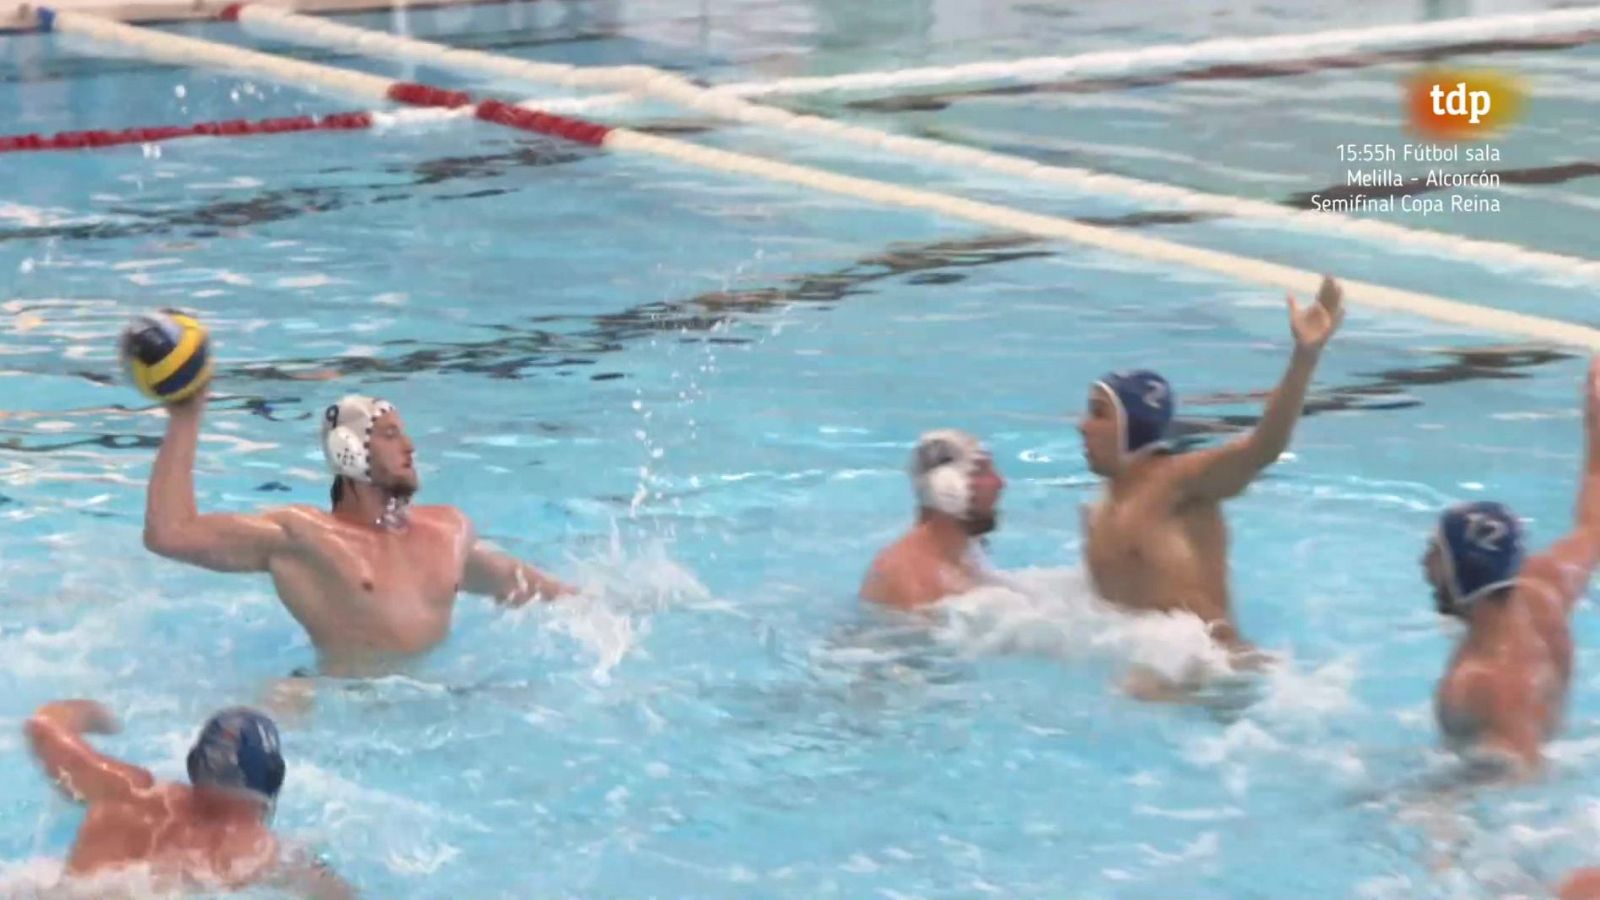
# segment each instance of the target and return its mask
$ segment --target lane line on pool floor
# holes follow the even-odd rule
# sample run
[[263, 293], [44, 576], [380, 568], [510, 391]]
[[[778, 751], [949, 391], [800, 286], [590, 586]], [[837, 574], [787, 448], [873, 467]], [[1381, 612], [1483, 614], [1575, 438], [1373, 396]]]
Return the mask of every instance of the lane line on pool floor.
[[[1196, 212], [1288, 225], [1306, 233], [1335, 235], [1417, 251], [1442, 254], [1477, 264], [1489, 262], [1600, 282], [1600, 261], [1539, 250], [1508, 242], [1479, 239], [1335, 213], [1200, 191], [1075, 167], [1055, 166], [1021, 157], [880, 130], [758, 104], [692, 83], [678, 74], [643, 66], [584, 67], [519, 59], [332, 22], [258, 4], [227, 6], [222, 17], [239, 21], [247, 30], [270, 37], [471, 73], [572, 88], [624, 88], [636, 95], [654, 97], [726, 120], [846, 142], [924, 162], [978, 169], [1009, 177]], [[1600, 8], [1592, 16], [1600, 23]]]
[[[848, 198], [935, 213], [1006, 230], [1065, 241], [1165, 265], [1190, 267], [1232, 279], [1311, 295], [1321, 278], [1317, 273], [1252, 258], [1190, 246], [984, 202], [797, 165], [540, 112], [493, 99], [476, 103], [464, 92], [387, 79], [312, 63], [278, 59], [257, 51], [125, 25], [85, 14], [50, 13], [51, 26], [62, 32], [114, 43], [166, 61], [244, 69], [302, 88], [317, 86], [418, 106], [472, 109], [474, 117], [517, 129], [561, 137], [614, 151], [659, 157], [723, 174], [740, 173]], [[1356, 280], [1344, 281], [1351, 304], [1408, 313], [1467, 328], [1507, 334], [1600, 351], [1600, 329], [1554, 319], [1511, 312]]]

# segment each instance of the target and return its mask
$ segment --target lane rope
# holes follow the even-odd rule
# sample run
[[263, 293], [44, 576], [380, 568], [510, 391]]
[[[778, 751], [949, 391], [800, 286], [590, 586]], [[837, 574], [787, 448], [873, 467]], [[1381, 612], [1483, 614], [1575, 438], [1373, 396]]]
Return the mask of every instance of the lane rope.
[[[471, 110], [476, 118], [517, 129], [566, 138], [621, 153], [637, 153], [691, 165], [723, 175], [740, 173], [862, 201], [930, 212], [999, 229], [1066, 241], [1167, 266], [1184, 266], [1247, 282], [1312, 296], [1321, 278], [1317, 273], [1227, 253], [1181, 245], [1164, 240], [935, 192], [707, 147], [679, 140], [532, 110], [496, 100], [475, 101], [463, 92], [384, 79], [302, 61], [279, 67], [255, 58], [266, 54], [58, 11], [54, 26], [60, 31], [91, 36], [170, 59], [179, 54], [189, 61], [237, 69], [245, 59], [262, 74], [302, 88], [349, 89], [367, 96], [380, 81], [384, 98], [419, 105]], [[1356, 280], [1343, 281], [1351, 305], [1408, 313], [1463, 327], [1498, 332], [1600, 352], [1600, 329], [1558, 320], [1495, 309]]]

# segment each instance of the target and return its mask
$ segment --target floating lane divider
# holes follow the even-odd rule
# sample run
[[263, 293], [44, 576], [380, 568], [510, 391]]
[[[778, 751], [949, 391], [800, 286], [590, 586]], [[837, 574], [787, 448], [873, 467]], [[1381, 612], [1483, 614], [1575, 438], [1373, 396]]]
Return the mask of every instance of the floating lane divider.
[[37, 13], [42, 30], [88, 39], [135, 51], [152, 60], [187, 66], [205, 66], [243, 73], [302, 88], [318, 88], [369, 101], [389, 101], [389, 89], [400, 82], [389, 78], [297, 60], [243, 48], [122, 24], [91, 15], [43, 7]]
[[[1600, 282], [1600, 260], [1530, 249], [1513, 243], [1471, 238], [1372, 219], [1200, 191], [1079, 168], [1043, 164], [1029, 159], [923, 138], [911, 137], [754, 103], [718, 89], [699, 86], [674, 73], [641, 66], [587, 68], [517, 59], [337, 23], [258, 4], [228, 6], [226, 14], [252, 31], [303, 43], [489, 76], [571, 87], [622, 88], [638, 96], [654, 97], [726, 120], [781, 129], [805, 137], [842, 141], [920, 161], [982, 170], [1013, 178], [1193, 212], [1286, 225], [1314, 234], [1330, 234], [1382, 244], [1389, 248], [1439, 254], [1477, 263], [1493, 263]], [[1581, 21], [1600, 24], [1600, 7], [1558, 13], [1442, 23], [1450, 34], [1483, 35], [1513, 29], [1518, 35]], [[1129, 66], [1134, 58], [1196, 57], [1209, 59], [1225, 54], [1211, 45], [1224, 44], [1237, 56], [1255, 40], [1209, 42], [1200, 50], [1127, 51], [1120, 54]], [[1391, 33], [1394, 27], [1297, 36], [1293, 39], [1315, 47], [1355, 45], [1372, 32]], [[585, 102], [599, 106], [615, 101], [614, 94], [580, 100], [568, 108], [582, 109]]]
[[147, 144], [194, 137], [239, 137], [308, 132], [379, 130], [391, 127], [441, 122], [470, 116], [475, 109], [418, 108], [387, 111], [348, 112], [315, 116], [306, 115], [255, 120], [227, 120], [176, 126], [139, 127], [116, 130], [80, 130], [46, 135], [26, 134], [0, 137], [0, 153], [83, 150], [134, 144]]
[[[1007, 231], [1065, 241], [1166, 266], [1189, 267], [1231, 279], [1310, 295], [1315, 292], [1321, 275], [1283, 265], [984, 202], [715, 148], [623, 128], [613, 128], [493, 100], [475, 103], [463, 92], [388, 80], [316, 64], [286, 61], [234, 47], [113, 23], [80, 14], [56, 14], [53, 26], [150, 53], [155, 58], [233, 69], [245, 67], [291, 86], [349, 90], [368, 97], [380, 84], [383, 98], [423, 106], [470, 109], [478, 119], [509, 127], [556, 136], [618, 152], [652, 156], [726, 175], [743, 174], [864, 202], [924, 211]], [[1600, 330], [1575, 323], [1511, 312], [1355, 280], [1345, 280], [1346, 295], [1352, 305], [1411, 314], [1475, 330], [1497, 332], [1600, 352]]]
[[[251, 74], [301, 89], [323, 89], [329, 92], [442, 112], [425, 118], [438, 119], [467, 114], [495, 123], [597, 146], [607, 128], [584, 121], [492, 100], [477, 104], [467, 92], [387, 78], [315, 63], [294, 60], [254, 50], [132, 26], [86, 14], [43, 8], [37, 12], [42, 29], [134, 50], [152, 59], [189, 66], [201, 66]], [[84, 148], [147, 142], [193, 136], [233, 136], [315, 130], [356, 130], [405, 120], [401, 117], [374, 112], [249, 122], [244, 120], [158, 128], [70, 132], [50, 136], [26, 135], [0, 139], [0, 150], [22, 151]]]
[[374, 115], [365, 111], [317, 116], [300, 116], [249, 121], [245, 120], [218, 121], [181, 126], [166, 126], [117, 130], [91, 130], [64, 132], [51, 135], [30, 134], [0, 137], [0, 153], [98, 148], [132, 144], [145, 144], [198, 136], [229, 137], [320, 131], [345, 131], [369, 129], [374, 125]]
[[806, 95], [833, 91], [892, 92], [921, 87], [937, 88], [995, 83], [1036, 83], [1066, 79], [1129, 78], [1211, 70], [1229, 66], [1253, 67], [1273, 65], [1290, 68], [1338, 58], [1342, 69], [1366, 62], [1377, 64], [1394, 61], [1381, 54], [1511, 42], [1545, 41], [1560, 47], [1600, 40], [1600, 7], [1589, 6], [1564, 10], [1451, 19], [1258, 37], [1213, 39], [1183, 44], [1153, 45], [1134, 49], [1097, 51], [1071, 55], [811, 77], [801, 77], [723, 85], [718, 89], [739, 96]]

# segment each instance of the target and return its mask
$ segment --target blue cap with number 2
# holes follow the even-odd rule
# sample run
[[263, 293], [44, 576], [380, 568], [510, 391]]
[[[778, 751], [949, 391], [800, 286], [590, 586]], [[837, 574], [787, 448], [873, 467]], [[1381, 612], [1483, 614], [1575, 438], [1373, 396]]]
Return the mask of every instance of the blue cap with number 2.
[[1160, 375], [1148, 370], [1138, 370], [1112, 373], [1104, 376], [1095, 384], [1108, 393], [1116, 406], [1124, 453], [1134, 453], [1162, 446], [1166, 431], [1175, 413], [1175, 402], [1169, 383]]
[[1484, 593], [1509, 586], [1514, 582], [1523, 560], [1523, 537], [1520, 522], [1507, 506], [1493, 502], [1461, 503], [1446, 510], [1440, 518], [1436, 539], [1445, 565], [1447, 586], [1456, 609], [1463, 610]]

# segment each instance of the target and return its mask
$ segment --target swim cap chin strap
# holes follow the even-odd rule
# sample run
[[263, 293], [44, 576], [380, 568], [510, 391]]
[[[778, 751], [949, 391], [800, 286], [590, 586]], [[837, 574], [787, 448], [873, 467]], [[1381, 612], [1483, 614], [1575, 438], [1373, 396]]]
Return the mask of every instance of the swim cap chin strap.
[[974, 436], [957, 430], [945, 429], [926, 433], [921, 437], [913, 454], [911, 473], [919, 504], [923, 507], [937, 510], [960, 520], [968, 519], [971, 494], [971, 479], [980, 461], [989, 457], [989, 453]]
[[1175, 400], [1169, 384], [1161, 375], [1146, 370], [1110, 373], [1095, 383], [1111, 399], [1116, 410], [1121, 451], [1127, 457], [1155, 451], [1166, 446], [1165, 435], [1175, 411]]
[[372, 431], [379, 419], [395, 410], [387, 401], [350, 394], [326, 409], [322, 424], [322, 443], [327, 466], [331, 474], [371, 483], [370, 443]]

